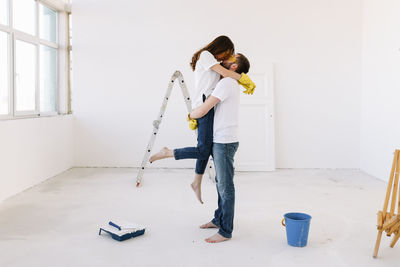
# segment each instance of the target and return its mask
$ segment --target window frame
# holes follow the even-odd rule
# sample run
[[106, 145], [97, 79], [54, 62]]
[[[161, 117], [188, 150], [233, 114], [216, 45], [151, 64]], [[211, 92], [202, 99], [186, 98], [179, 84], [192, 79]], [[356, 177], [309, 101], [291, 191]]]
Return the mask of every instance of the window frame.
[[[0, 30], [8, 34], [8, 75], [9, 79], [8, 84], [9, 99], [8, 108], [8, 114], [0, 115], [0, 120], [43, 117], [60, 115], [70, 113], [70, 99], [69, 94], [70, 88], [69, 73], [69, 69], [63, 69], [68, 66], [69, 50], [69, 41], [63, 45], [63, 43], [69, 34], [69, 24], [65, 25], [61, 25], [60, 21], [63, 17], [64, 23], [70, 14], [70, 6], [65, 2], [58, 0], [35, 0], [35, 36], [13, 28], [13, 0], [9, 0], [8, 7], [8, 25], [0, 24]], [[16, 40], [29, 43], [35, 45], [36, 56], [35, 61], [35, 109], [27, 111], [17, 111], [16, 108], [16, 60]], [[56, 110], [48, 112], [40, 112], [40, 51], [41, 45], [53, 48], [57, 50], [56, 63], [56, 90], [55, 94], [56, 100]], [[56, 42], [45, 40], [40, 37], [40, 4], [56, 12]], [[60, 102], [65, 99], [67, 108], [62, 108]], [[66, 57], [62, 61], [61, 57]], [[60, 64], [66, 62], [63, 66]]]

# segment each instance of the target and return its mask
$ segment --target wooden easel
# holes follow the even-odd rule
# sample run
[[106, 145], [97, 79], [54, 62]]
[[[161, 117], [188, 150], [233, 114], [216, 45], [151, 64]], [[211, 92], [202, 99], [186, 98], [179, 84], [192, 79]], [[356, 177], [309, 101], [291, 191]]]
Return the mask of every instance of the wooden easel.
[[[396, 203], [397, 197], [397, 193], [399, 186], [400, 160], [400, 150], [395, 150], [394, 157], [390, 177], [387, 188], [386, 196], [383, 209], [382, 211], [378, 211], [378, 234], [374, 251], [373, 257], [376, 258], [378, 253], [380, 243], [383, 231], [387, 232], [387, 236], [395, 235], [390, 245], [392, 249], [400, 237], [400, 217], [399, 213], [400, 209], [400, 200]], [[389, 211], [387, 211], [388, 205], [391, 196], [391, 207]], [[395, 213], [396, 204], [397, 204], [397, 216]]]

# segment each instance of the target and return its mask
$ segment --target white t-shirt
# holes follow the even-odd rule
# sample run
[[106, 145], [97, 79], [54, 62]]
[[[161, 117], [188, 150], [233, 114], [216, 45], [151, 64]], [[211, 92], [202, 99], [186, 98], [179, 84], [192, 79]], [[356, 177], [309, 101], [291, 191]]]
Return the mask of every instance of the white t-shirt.
[[239, 113], [240, 95], [240, 89], [237, 81], [229, 77], [223, 79], [218, 83], [216, 87], [212, 93], [212, 95], [221, 101], [215, 106], [213, 141], [215, 143], [233, 143], [239, 141], [238, 136]]
[[214, 71], [209, 68], [219, 63], [209, 51], [203, 51], [200, 55], [199, 59], [196, 63], [195, 72], [194, 70], [195, 80], [195, 94], [193, 100], [193, 109], [199, 107], [203, 102], [203, 93], [207, 97], [210, 95], [218, 82], [220, 78], [220, 75]]

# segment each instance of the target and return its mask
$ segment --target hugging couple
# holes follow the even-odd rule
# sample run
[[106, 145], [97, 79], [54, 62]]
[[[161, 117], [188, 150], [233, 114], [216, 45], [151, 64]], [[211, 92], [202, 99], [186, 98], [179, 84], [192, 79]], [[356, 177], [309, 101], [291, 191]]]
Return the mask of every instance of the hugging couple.
[[149, 158], [150, 163], [161, 159], [173, 157], [177, 160], [190, 158], [197, 159], [196, 163], [194, 181], [190, 184], [198, 199], [202, 204], [201, 191], [201, 183], [210, 155], [213, 157], [216, 174], [215, 178], [218, 197], [218, 207], [212, 220], [200, 226], [201, 229], [216, 228], [219, 232], [204, 240], [209, 243], [216, 243], [226, 241], [232, 237], [235, 199], [234, 174], [234, 157], [239, 145], [238, 134], [239, 106], [241, 86], [245, 87], [244, 94], [253, 94], [255, 85], [247, 75], [250, 65], [249, 61], [243, 54], [235, 53], [234, 44], [227, 36], [219, 36], [206, 46], [195, 53], [190, 64], [195, 76], [195, 96], [192, 103], [194, 108], [188, 116], [189, 126], [192, 130], [198, 130], [197, 146], [173, 149], [165, 147]]

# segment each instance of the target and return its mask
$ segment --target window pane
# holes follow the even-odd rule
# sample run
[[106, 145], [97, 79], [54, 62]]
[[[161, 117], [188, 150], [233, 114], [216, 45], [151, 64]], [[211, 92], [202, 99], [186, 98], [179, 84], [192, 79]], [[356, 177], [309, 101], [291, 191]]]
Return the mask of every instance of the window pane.
[[8, 10], [9, 12], [8, 4], [8, 0], [0, 0], [0, 24], [8, 25]]
[[16, 71], [15, 75], [16, 89], [16, 111], [30, 111], [35, 110], [35, 85], [36, 81], [35, 77], [36, 55], [36, 46], [22, 41], [16, 40]]
[[41, 45], [40, 50], [40, 112], [51, 112], [57, 111], [56, 105], [57, 87], [57, 51], [56, 49]]
[[35, 19], [35, 15], [36, 5], [35, 0], [13, 0], [13, 12], [14, 28], [15, 28], [19, 30], [30, 34], [35, 35], [35, 26], [36, 22]]
[[0, 31], [0, 113], [1, 115], [8, 114], [9, 104], [9, 81], [8, 68], [9, 70], [8, 63], [8, 34]]
[[57, 15], [56, 11], [53, 10], [45, 6], [40, 4], [40, 37], [49, 41], [56, 42], [56, 21]]

